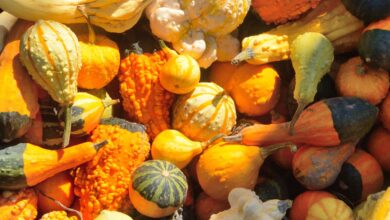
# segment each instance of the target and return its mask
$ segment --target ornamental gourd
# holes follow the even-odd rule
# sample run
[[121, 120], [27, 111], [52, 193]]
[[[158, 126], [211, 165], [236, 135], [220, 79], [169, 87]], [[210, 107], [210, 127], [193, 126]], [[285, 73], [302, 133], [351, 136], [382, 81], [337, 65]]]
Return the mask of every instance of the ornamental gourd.
[[37, 194], [32, 188], [26, 188], [18, 191], [2, 191], [0, 198], [0, 212], [2, 220], [13, 220], [17, 219], [30, 220], [35, 220], [38, 213], [37, 210]]
[[178, 130], [192, 140], [199, 141], [206, 141], [218, 134], [222, 133], [227, 135], [236, 123], [236, 112], [234, 102], [230, 96], [220, 87], [213, 83], [202, 82], [198, 84], [192, 92], [184, 95], [179, 96], [173, 107], [173, 116], [172, 127], [177, 130]]
[[389, 1], [377, 0], [342, 0], [342, 2], [350, 13], [362, 20], [367, 24], [384, 18], [390, 15], [390, 3]]
[[29, 73], [38, 84], [49, 93], [51, 97], [65, 109], [66, 117], [63, 146], [67, 146], [69, 143], [71, 124], [71, 115], [70, 108], [73, 102], [77, 92], [77, 76], [81, 66], [81, 54], [77, 37], [68, 27], [58, 22], [47, 20], [39, 20], [25, 32], [21, 39], [20, 48], [20, 57], [22, 62], [26, 67]]

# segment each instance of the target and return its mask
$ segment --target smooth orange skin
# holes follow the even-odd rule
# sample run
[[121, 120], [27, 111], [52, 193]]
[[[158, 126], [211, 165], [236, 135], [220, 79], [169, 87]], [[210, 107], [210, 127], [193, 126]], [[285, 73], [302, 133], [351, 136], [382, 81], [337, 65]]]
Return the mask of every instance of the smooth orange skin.
[[292, 206], [290, 210], [290, 214], [289, 216], [291, 220], [305, 220], [307, 216], [309, 208], [315, 203], [324, 198], [336, 198], [335, 196], [327, 192], [323, 191], [306, 191], [295, 198]]
[[379, 114], [379, 119], [384, 127], [389, 130], [390, 130], [390, 94], [388, 94], [382, 103]]
[[234, 65], [229, 62], [218, 62], [218, 61], [213, 63], [210, 70], [209, 81], [213, 82], [222, 87], [225, 91], [230, 92], [232, 88], [231, 87], [230, 81], [232, 77], [234, 72], [238, 67]]
[[368, 151], [378, 162], [381, 166], [384, 171], [389, 172], [390, 172], [390, 131], [382, 127], [376, 127], [370, 135], [369, 138], [367, 145]]

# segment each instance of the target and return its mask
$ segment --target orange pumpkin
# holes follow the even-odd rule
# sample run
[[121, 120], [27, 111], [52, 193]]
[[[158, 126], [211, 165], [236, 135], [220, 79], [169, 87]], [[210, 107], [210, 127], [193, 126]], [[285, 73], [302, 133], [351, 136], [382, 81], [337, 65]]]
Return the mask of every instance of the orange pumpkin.
[[12, 192], [8, 191], [3, 191], [0, 197], [0, 216], [2, 220], [13, 220], [17, 219], [26, 220], [34, 220], [37, 215], [37, 196], [34, 190], [30, 188], [26, 188], [19, 191]]
[[308, 214], [308, 212], [311, 206], [315, 203], [319, 201], [324, 198], [335, 198], [335, 196], [327, 192], [323, 191], [307, 191], [302, 193], [295, 198], [292, 206], [290, 210], [290, 214], [289, 216], [291, 220], [305, 220]]

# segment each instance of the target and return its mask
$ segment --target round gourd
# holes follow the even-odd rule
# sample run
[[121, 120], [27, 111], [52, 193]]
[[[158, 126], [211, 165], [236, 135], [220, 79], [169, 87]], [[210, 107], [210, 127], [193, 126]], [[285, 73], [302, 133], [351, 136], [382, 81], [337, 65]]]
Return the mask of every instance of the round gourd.
[[372, 131], [368, 139], [367, 145], [367, 149], [370, 154], [376, 159], [381, 166], [382, 169], [387, 172], [390, 172], [390, 152], [389, 154], [390, 148], [390, 131], [386, 129], [381, 126], [379, 126]]
[[148, 217], [157, 218], [167, 216], [174, 213], [184, 202], [187, 194], [188, 186], [184, 173], [173, 164], [169, 162], [161, 160], [149, 160], [140, 165], [132, 174], [132, 184], [130, 184], [129, 194], [132, 203], [138, 212]]
[[358, 18], [362, 20], [367, 24], [368, 24], [374, 21], [379, 20], [386, 17], [386, 16], [390, 15], [390, 1], [386, 0], [342, 0], [342, 2], [348, 11], [353, 15]]
[[379, 118], [383, 126], [384, 127], [389, 130], [390, 130], [390, 94], [388, 94], [382, 103], [380, 109], [379, 114]]
[[289, 217], [292, 220], [304, 220], [307, 218], [308, 212], [312, 205], [325, 198], [335, 198], [335, 196], [325, 191], [306, 191], [300, 194], [294, 199], [293, 204], [290, 210]]
[[229, 83], [232, 77], [234, 72], [237, 68], [237, 65], [234, 65], [229, 62], [218, 62], [218, 61], [213, 63], [210, 70], [209, 81], [215, 83], [220, 86], [229, 93], [232, 89], [229, 87], [233, 85]]
[[218, 134], [222, 133], [226, 134], [230, 132], [230, 131], [236, 123], [236, 112], [234, 102], [230, 96], [226, 94], [222, 88], [215, 84], [202, 82], [198, 84], [192, 92], [184, 95], [179, 96], [173, 107], [173, 120], [172, 124], [173, 128], [180, 131], [190, 139], [196, 141], [206, 141]]

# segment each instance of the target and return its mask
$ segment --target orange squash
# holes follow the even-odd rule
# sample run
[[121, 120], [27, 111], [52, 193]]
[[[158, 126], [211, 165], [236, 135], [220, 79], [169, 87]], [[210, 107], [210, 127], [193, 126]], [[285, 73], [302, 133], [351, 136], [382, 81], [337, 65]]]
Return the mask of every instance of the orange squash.
[[235, 70], [237, 69], [237, 65], [234, 65], [229, 62], [218, 62], [218, 61], [213, 63], [210, 69], [209, 82], [213, 82], [222, 87], [225, 91], [230, 92], [232, 88], [229, 86], [233, 86], [230, 82], [231, 79]]
[[36, 192], [30, 188], [26, 188], [19, 191], [12, 192], [8, 191], [3, 191], [0, 197], [0, 216], [2, 220], [13, 220], [17, 219], [26, 220], [35, 220], [38, 213], [37, 210], [37, 197]]
[[381, 166], [384, 171], [389, 172], [390, 172], [390, 152], [389, 154], [390, 148], [390, 131], [380, 126], [380, 127], [375, 128], [371, 134], [370, 134], [367, 145], [368, 152], [376, 159]]
[[290, 210], [290, 214], [289, 216], [291, 220], [305, 220], [307, 216], [309, 210], [312, 205], [317, 202], [324, 198], [335, 198], [335, 196], [327, 192], [323, 191], [307, 191], [300, 194], [294, 199], [293, 204]]
[[386, 129], [390, 130], [390, 93], [389, 93], [384, 100], [381, 105], [379, 113], [379, 117], [380, 121], [382, 124]]

